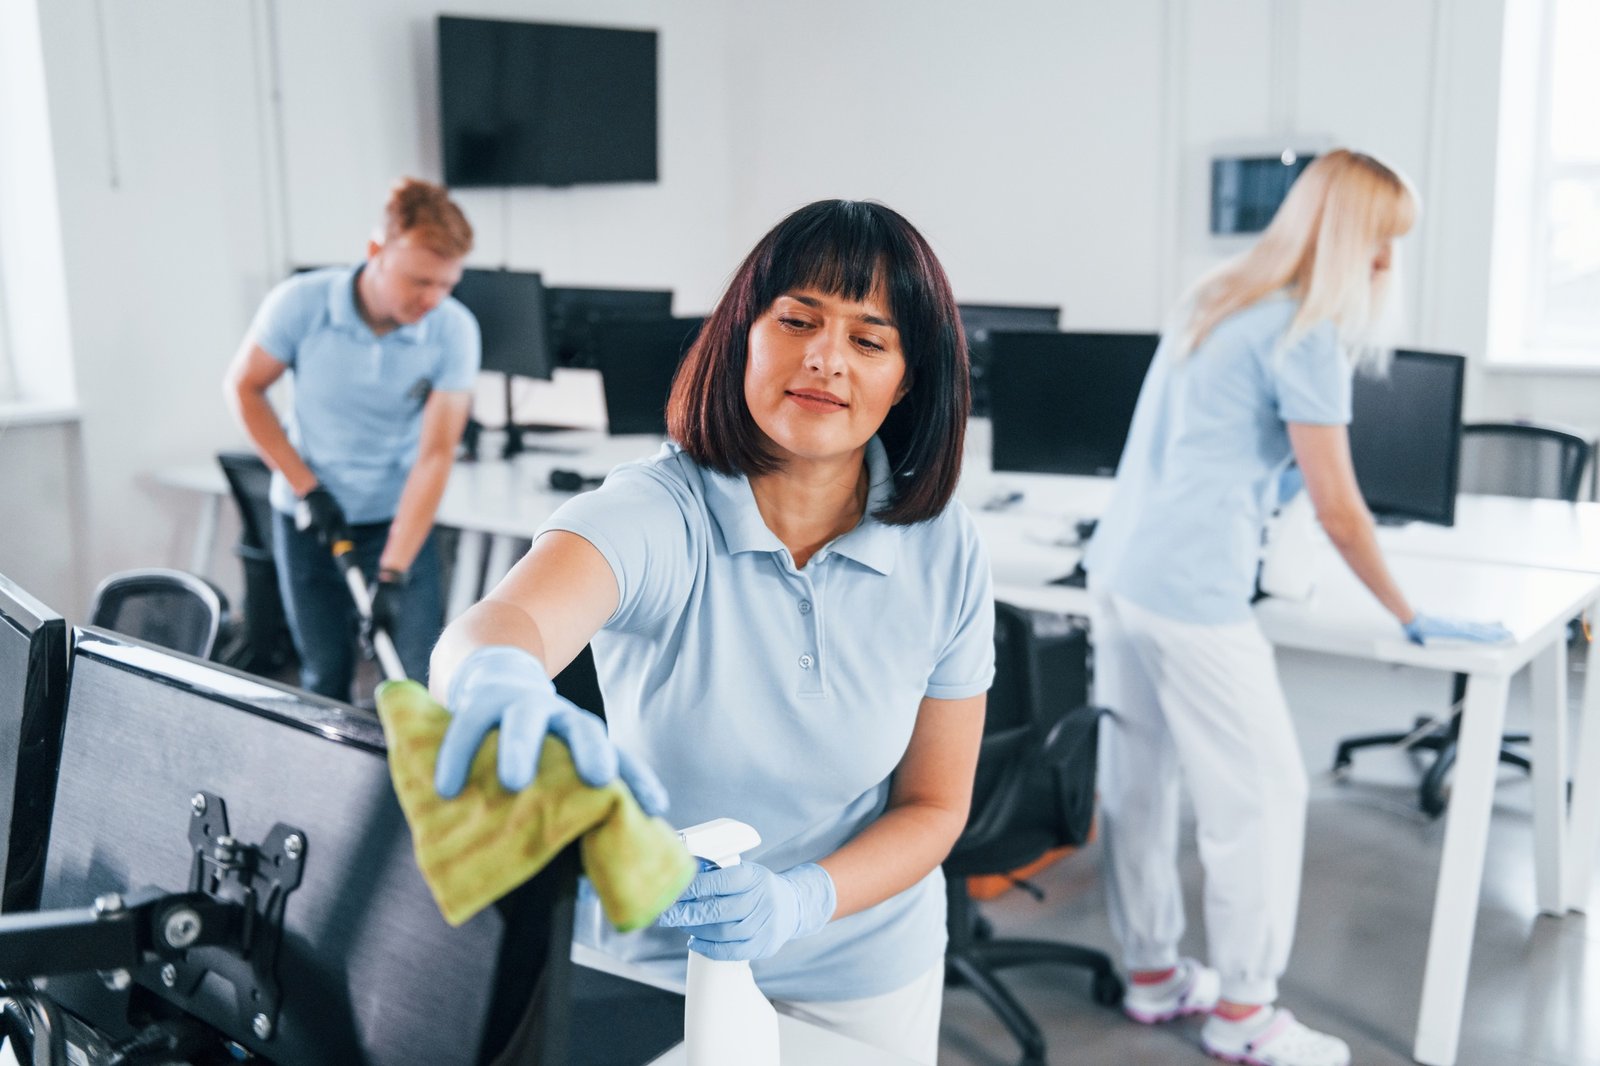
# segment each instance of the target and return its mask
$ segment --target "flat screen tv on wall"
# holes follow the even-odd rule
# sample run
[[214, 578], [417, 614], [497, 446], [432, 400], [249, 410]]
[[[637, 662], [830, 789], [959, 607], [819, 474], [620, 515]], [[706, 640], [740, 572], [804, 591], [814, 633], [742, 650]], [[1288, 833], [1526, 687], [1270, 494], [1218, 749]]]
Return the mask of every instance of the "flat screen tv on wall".
[[652, 182], [658, 179], [657, 32], [652, 31], [441, 16], [437, 19], [442, 149], [445, 183], [453, 187], [518, 186], [562, 186], [591, 183]]

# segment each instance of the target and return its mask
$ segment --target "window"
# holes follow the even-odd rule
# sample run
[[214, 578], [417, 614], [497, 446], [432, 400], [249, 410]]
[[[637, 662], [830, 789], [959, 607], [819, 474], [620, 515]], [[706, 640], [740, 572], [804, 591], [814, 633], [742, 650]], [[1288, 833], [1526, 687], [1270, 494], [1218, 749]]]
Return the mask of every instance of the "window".
[[1539, 348], [1600, 346], [1600, 124], [1595, 117], [1595, 102], [1600, 99], [1600, 66], [1594, 62], [1593, 48], [1600, 39], [1600, 0], [1548, 0], [1544, 21], [1542, 80], [1534, 184], [1528, 332], [1530, 345]]
[[75, 394], [63, 246], [53, 148], [45, 89], [44, 56], [35, 2], [0, 2], [0, 428], [14, 420], [61, 416], [74, 410]]

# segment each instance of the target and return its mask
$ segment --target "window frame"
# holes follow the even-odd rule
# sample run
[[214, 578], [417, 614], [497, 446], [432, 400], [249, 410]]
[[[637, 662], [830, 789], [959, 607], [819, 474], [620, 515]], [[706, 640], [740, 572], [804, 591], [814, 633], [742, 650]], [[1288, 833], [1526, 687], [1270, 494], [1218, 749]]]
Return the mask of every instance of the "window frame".
[[1554, 327], [1548, 320], [1552, 236], [1551, 205], [1556, 183], [1575, 179], [1600, 186], [1600, 161], [1582, 162], [1557, 161], [1551, 141], [1555, 91], [1554, 46], [1559, 0], [1545, 0], [1541, 5], [1539, 33], [1539, 81], [1536, 91], [1535, 158], [1529, 207], [1531, 246], [1528, 250], [1527, 286], [1524, 295], [1527, 311], [1523, 329], [1527, 349], [1532, 352], [1595, 349], [1593, 358], [1582, 362], [1600, 369], [1600, 314], [1590, 328]]

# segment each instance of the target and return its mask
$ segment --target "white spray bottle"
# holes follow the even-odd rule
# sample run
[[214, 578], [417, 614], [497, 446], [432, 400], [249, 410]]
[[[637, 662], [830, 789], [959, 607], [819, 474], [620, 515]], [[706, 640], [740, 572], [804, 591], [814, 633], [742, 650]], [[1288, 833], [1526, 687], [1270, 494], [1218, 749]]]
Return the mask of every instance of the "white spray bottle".
[[[778, 1020], [774, 1008], [758, 989], [748, 961], [716, 961], [693, 951], [689, 952], [685, 1012], [685, 1045], [688, 1066], [779, 1066]], [[720, 818], [678, 831], [690, 853], [723, 868], [739, 864], [741, 854], [760, 844], [760, 836], [753, 827], [730, 818]]]

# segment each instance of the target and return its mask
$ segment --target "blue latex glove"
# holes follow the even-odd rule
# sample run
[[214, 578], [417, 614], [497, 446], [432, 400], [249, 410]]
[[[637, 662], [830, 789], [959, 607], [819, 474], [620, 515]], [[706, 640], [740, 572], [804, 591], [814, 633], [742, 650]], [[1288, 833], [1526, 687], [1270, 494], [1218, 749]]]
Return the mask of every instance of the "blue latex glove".
[[544, 737], [551, 733], [566, 743], [580, 779], [592, 787], [603, 787], [619, 775], [647, 814], [660, 815], [668, 808], [666, 791], [651, 769], [613, 747], [602, 720], [558, 695], [540, 660], [522, 649], [508, 646], [487, 646], [474, 651], [462, 662], [448, 688], [447, 703], [453, 716], [443, 739], [436, 766], [435, 786], [441, 797], [452, 798], [463, 789], [474, 756], [491, 729], [500, 730], [497, 770], [503, 787], [518, 792], [533, 782]]
[[1428, 615], [1418, 612], [1410, 623], [1403, 625], [1404, 633], [1411, 642], [1420, 645], [1435, 643], [1502, 643], [1511, 640], [1513, 635], [1506, 627], [1497, 623], [1483, 623], [1457, 620]]
[[820, 931], [832, 917], [836, 906], [835, 888], [827, 871], [812, 862], [778, 873], [753, 862], [698, 873], [678, 901], [659, 918], [659, 925], [685, 929], [691, 936], [689, 948], [714, 960], [753, 960], [772, 956], [788, 941]]

